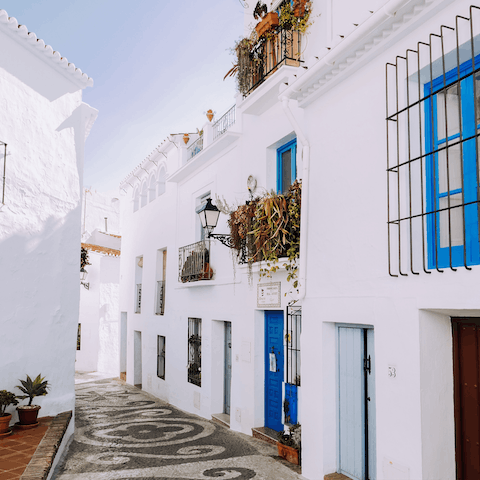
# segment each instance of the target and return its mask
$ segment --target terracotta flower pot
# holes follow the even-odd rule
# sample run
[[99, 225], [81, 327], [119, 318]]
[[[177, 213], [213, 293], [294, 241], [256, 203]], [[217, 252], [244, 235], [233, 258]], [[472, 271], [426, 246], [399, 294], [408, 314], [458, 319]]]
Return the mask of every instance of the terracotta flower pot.
[[213, 110], [209, 109], [206, 114], [207, 117], [210, 122], [211, 122], [214, 116]]
[[19, 418], [19, 423], [22, 425], [31, 425], [37, 423], [38, 412], [41, 407], [37, 405], [33, 405], [29, 406], [22, 405], [17, 407]]
[[257, 36], [259, 37], [265, 33], [273, 27], [278, 25], [279, 24], [279, 20], [278, 15], [276, 12], [270, 12], [256, 25], [255, 29], [256, 27]]
[[302, 17], [305, 15], [305, 11], [307, 0], [295, 0], [294, 5], [294, 15], [297, 17]]
[[185, 144], [188, 144], [189, 140], [189, 134], [185, 133], [183, 136], [183, 140]]
[[296, 449], [292, 447], [277, 442], [277, 448], [279, 456], [283, 458], [289, 462], [296, 465], [299, 465], [299, 450]]
[[9, 425], [12, 415], [10, 414], [5, 414], [4, 416], [0, 416], [0, 434], [3, 434], [8, 432], [9, 430]]

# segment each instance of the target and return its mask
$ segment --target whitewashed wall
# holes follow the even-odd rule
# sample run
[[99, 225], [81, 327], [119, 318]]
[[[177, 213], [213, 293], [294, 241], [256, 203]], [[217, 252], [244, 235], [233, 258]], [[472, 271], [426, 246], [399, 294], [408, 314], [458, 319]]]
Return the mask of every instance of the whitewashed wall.
[[[26, 375], [35, 376], [41, 373], [51, 384], [49, 395], [34, 400], [42, 407], [41, 416], [55, 415], [65, 410], [74, 410], [74, 378], [75, 344], [78, 315], [79, 294], [80, 210], [85, 137], [90, 126], [85, 121], [95, 116], [95, 111], [82, 103], [81, 88], [67, 72], [63, 74], [55, 68], [53, 60], [39, 58], [27, 45], [27, 41], [15, 32], [7, 33], [5, 12], [1, 11], [0, 48], [0, 139], [8, 145], [6, 176], [5, 204], [0, 210], [0, 327], [2, 331], [0, 342], [0, 388], [20, 393], [15, 387]], [[3, 170], [3, 154], [0, 162]]]

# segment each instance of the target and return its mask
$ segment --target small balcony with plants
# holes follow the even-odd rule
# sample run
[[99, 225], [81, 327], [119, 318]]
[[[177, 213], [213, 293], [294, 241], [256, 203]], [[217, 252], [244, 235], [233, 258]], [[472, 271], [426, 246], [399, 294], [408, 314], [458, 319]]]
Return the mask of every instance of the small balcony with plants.
[[205, 239], [198, 242], [188, 245], [179, 248], [179, 282], [183, 283], [200, 281], [213, 279], [214, 272], [210, 265], [210, 240]]
[[298, 67], [302, 65], [302, 38], [310, 25], [311, 2], [304, 0], [286, 0], [274, 11], [268, 12], [265, 4], [258, 2], [253, 14], [254, 18], [259, 21], [249, 37], [243, 38], [236, 43], [233, 49], [237, 61], [227, 74], [225, 78], [232, 76], [236, 77], [237, 87], [240, 93], [247, 96], [259, 86], [283, 65]]

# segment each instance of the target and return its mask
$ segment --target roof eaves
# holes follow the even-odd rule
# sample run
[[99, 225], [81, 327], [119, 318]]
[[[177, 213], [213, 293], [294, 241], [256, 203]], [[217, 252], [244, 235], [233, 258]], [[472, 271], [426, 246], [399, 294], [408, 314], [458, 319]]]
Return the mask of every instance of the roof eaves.
[[67, 58], [62, 56], [49, 45], [46, 45], [44, 41], [37, 38], [34, 32], [29, 32], [25, 25], [19, 25], [17, 19], [13, 17], [9, 17], [5, 10], [0, 9], [0, 29], [16, 40], [16, 41], [32, 51], [35, 55], [45, 61], [51, 66], [82, 88], [89, 86], [93, 86], [93, 79], [84, 73], [72, 63], [68, 62]]

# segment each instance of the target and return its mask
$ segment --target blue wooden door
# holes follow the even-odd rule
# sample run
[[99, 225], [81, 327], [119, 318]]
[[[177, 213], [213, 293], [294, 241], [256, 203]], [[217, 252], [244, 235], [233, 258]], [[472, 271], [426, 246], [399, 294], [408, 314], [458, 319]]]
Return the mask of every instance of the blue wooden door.
[[339, 472], [344, 474], [355, 480], [376, 480], [376, 462], [375, 453], [376, 449], [375, 426], [375, 396], [373, 342], [373, 329], [338, 327], [338, 334], [339, 400]]
[[283, 430], [282, 415], [282, 385], [284, 377], [284, 349], [283, 345], [284, 319], [282, 311], [266, 311], [265, 314], [265, 426], [277, 431]]

